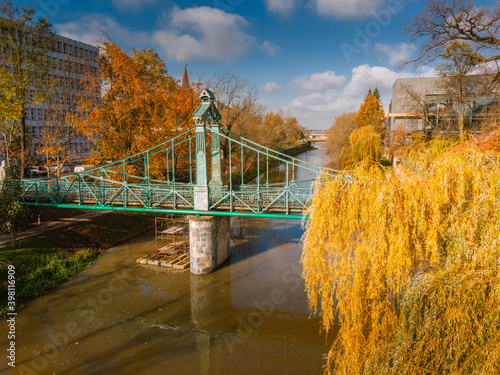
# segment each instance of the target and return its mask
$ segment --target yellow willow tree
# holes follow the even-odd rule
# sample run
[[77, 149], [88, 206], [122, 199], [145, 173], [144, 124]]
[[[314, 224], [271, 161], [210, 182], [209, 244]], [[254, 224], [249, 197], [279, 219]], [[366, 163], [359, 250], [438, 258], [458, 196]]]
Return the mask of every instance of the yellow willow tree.
[[327, 332], [340, 323], [340, 330], [329, 353], [326, 374], [498, 374], [500, 369], [500, 265], [497, 261], [500, 257], [500, 162], [497, 154], [485, 154], [446, 152], [433, 157], [431, 152], [421, 150], [403, 158], [405, 162], [396, 170], [385, 170], [373, 164], [363, 163], [333, 179], [325, 177], [318, 181], [309, 212], [310, 217], [303, 239], [303, 274], [312, 312], [321, 312], [322, 326]]
[[339, 165], [344, 168], [353, 164], [357, 164], [365, 160], [369, 162], [379, 162], [381, 155], [380, 151], [381, 145], [381, 136], [372, 125], [367, 125], [353, 131], [350, 136], [350, 141], [349, 145], [343, 148], [339, 160]]

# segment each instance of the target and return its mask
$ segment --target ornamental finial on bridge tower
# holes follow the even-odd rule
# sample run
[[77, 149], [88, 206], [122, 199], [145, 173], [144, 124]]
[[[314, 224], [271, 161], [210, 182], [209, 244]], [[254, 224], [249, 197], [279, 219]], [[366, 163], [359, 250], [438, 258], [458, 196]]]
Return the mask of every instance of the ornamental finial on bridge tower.
[[201, 92], [200, 99], [202, 99], [202, 101], [215, 101], [215, 97], [211, 90], [206, 88]]
[[205, 88], [202, 92], [200, 96], [201, 102], [198, 108], [193, 115], [193, 120], [194, 118], [196, 124], [203, 124], [207, 119], [211, 119], [212, 123], [221, 121], [221, 116], [217, 109], [215, 105], [215, 97], [210, 89]]

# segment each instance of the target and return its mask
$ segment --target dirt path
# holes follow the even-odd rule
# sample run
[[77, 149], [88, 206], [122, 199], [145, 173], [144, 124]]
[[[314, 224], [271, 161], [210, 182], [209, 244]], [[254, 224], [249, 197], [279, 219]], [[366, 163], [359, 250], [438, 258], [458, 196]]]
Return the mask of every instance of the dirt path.
[[[82, 221], [88, 221], [92, 218], [97, 217], [111, 212], [113, 211], [92, 211], [77, 216], [66, 218], [61, 218], [57, 220], [44, 223], [39, 226], [31, 228], [23, 232], [17, 234], [16, 240], [21, 240], [33, 236], [41, 234], [61, 228], [69, 226]], [[0, 235], [0, 245], [10, 242], [10, 235]]]

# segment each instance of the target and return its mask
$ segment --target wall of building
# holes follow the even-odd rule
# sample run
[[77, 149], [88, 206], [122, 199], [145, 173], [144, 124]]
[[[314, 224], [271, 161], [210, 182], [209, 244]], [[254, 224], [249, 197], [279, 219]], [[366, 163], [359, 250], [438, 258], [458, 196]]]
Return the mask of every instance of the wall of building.
[[[457, 94], [445, 88], [446, 84], [445, 77], [424, 77], [422, 78], [415, 78], [397, 79], [393, 85], [393, 94], [388, 115], [388, 132], [395, 131], [401, 129], [410, 133], [417, 132], [424, 132], [428, 134], [452, 134], [459, 135]], [[478, 74], [467, 76], [464, 81], [466, 92], [463, 102], [464, 132], [481, 133], [488, 124], [498, 114], [498, 95], [491, 86], [494, 75]]]
[[[82, 93], [83, 91], [79, 84], [89, 69], [92, 74], [97, 75], [99, 72], [99, 48], [95, 46], [61, 36], [56, 34], [55, 50], [50, 53], [50, 61], [52, 65], [51, 75], [60, 79], [68, 78], [75, 87], [75, 93]], [[47, 104], [31, 105], [25, 114], [27, 128], [31, 135], [32, 139], [32, 147], [31, 152], [32, 156], [45, 157], [40, 154], [41, 148], [41, 144], [40, 140], [47, 122]], [[82, 135], [74, 138], [70, 143], [70, 158], [75, 158], [88, 157], [92, 148], [92, 142]], [[71, 66], [71, 71], [64, 70], [66, 66]], [[95, 97], [100, 97], [100, 91], [95, 93]], [[85, 112], [80, 114], [85, 117]]]
[[[424, 119], [420, 118], [404, 116], [406, 114], [424, 113], [425, 109], [424, 104], [426, 95], [441, 92], [437, 85], [439, 77], [424, 77], [422, 78], [411, 78], [397, 79], [394, 83], [392, 89], [392, 100], [389, 108], [388, 121], [388, 131], [394, 131], [401, 129], [410, 132], [421, 132], [425, 130], [425, 123]], [[400, 114], [399, 117], [394, 115]]]

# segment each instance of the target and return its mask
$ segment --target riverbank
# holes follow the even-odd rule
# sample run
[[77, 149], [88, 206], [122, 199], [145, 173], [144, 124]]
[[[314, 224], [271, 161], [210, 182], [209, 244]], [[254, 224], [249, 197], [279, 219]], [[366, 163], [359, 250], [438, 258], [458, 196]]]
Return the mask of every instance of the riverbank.
[[308, 151], [318, 149], [313, 146], [311, 142], [307, 142], [295, 146], [284, 149], [283, 149], [279, 152], [281, 152], [287, 155], [295, 157], [295, 156], [299, 155]]
[[[38, 235], [22, 240], [18, 248], [12, 250], [11, 243], [0, 245], [0, 267], [1, 271], [0, 282], [0, 316], [4, 316], [6, 312], [7, 298], [7, 268], [10, 263], [15, 266], [16, 286], [16, 295], [17, 311], [25, 301], [46, 293], [49, 289], [62, 283], [90, 265], [101, 252], [120, 243], [136, 237], [154, 227], [154, 220], [155, 214], [119, 212], [112, 212], [76, 224]], [[64, 217], [64, 210], [60, 210]]]

